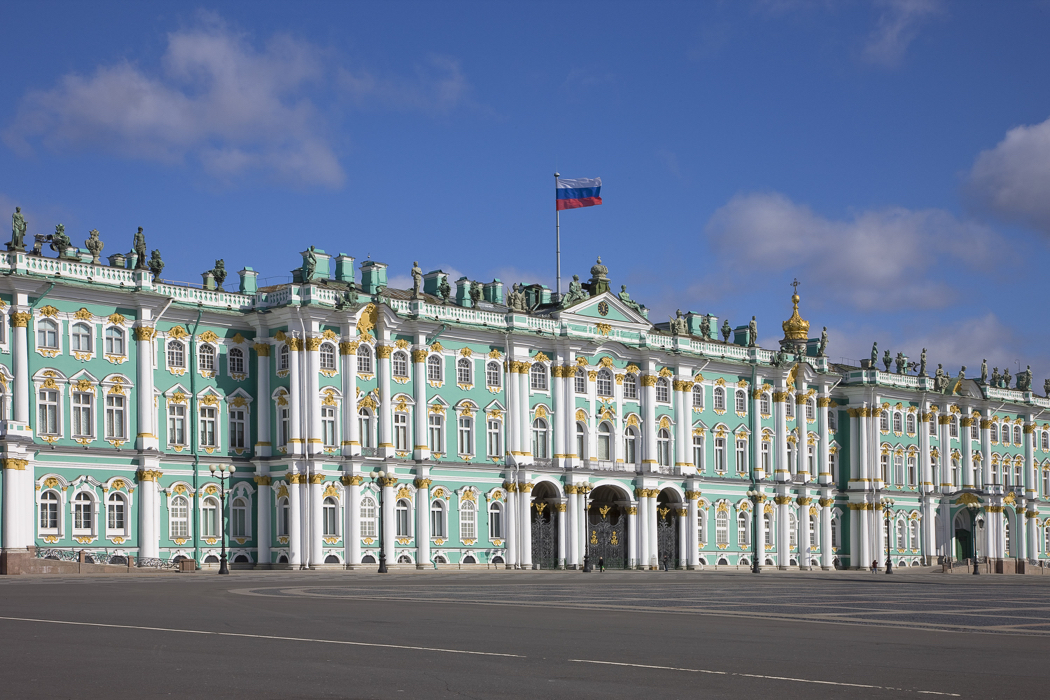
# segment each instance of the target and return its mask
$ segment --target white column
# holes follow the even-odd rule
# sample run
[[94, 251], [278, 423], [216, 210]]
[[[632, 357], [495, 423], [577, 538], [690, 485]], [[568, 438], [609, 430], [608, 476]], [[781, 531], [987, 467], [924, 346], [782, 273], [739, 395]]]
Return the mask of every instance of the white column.
[[532, 569], [531, 548], [531, 516], [532, 506], [531, 491], [533, 487], [532, 483], [519, 483], [519, 510], [521, 518], [519, 534], [520, 544], [520, 553], [521, 569]]
[[390, 476], [379, 479], [382, 490], [382, 549], [386, 556], [387, 566], [395, 564], [395, 542], [396, 532], [394, 516], [395, 499], [394, 488], [398, 480], [396, 476]]
[[638, 507], [638, 500], [627, 507], [628, 519], [628, 568], [635, 568], [639, 566], [639, 541], [638, 530], [639, 526]]
[[506, 568], [511, 569], [518, 568], [518, 547], [517, 534], [518, 526], [517, 503], [517, 485], [513, 480], [513, 476], [507, 476], [508, 480], [503, 484], [507, 494], [506, 511], [507, 527], [507, 561]]
[[[305, 437], [303, 433], [302, 400], [303, 391], [302, 386], [303, 379], [302, 372], [303, 353], [301, 351], [304, 342], [299, 337], [291, 337], [286, 340], [289, 351], [289, 440], [288, 450], [289, 455], [305, 455]], [[291, 510], [289, 515], [291, 519]]]
[[139, 505], [138, 520], [139, 524], [138, 541], [138, 554], [140, 558], [157, 558], [159, 554], [159, 543], [156, 528], [156, 521], [155, 512], [157, 503], [156, 486], [157, 478], [162, 474], [158, 471], [144, 468], [138, 472], [139, 488]]
[[345, 488], [347, 503], [344, 513], [345, 520], [344, 529], [344, 558], [347, 568], [353, 569], [360, 565], [361, 559], [360, 504], [360, 488], [363, 478], [358, 475], [345, 475], [341, 478]]
[[[137, 427], [136, 450], [158, 449], [158, 441], [155, 431], [153, 356], [152, 338], [155, 332], [153, 328], [145, 325], [134, 327], [133, 331], [136, 342], [136, 409]], [[148, 309], [143, 309], [141, 323], [148, 323], [150, 313]]]
[[[376, 355], [378, 367], [378, 384], [380, 396], [380, 403], [378, 452], [380, 456], [388, 458], [394, 456], [394, 447], [392, 441], [392, 413], [391, 390], [391, 369], [390, 365], [393, 346], [376, 344]], [[394, 541], [390, 538], [391, 546]], [[388, 561], [388, 565], [394, 562]]]
[[791, 466], [788, 461], [787, 439], [788, 435], [786, 419], [786, 401], [793, 400], [783, 386], [773, 392], [773, 397], [775, 442], [776, 446], [774, 472], [776, 482], [786, 482], [791, 480]]
[[698, 521], [698, 512], [697, 501], [701, 494], [700, 490], [687, 490], [685, 494], [687, 499], [688, 508], [686, 517], [687, 521], [687, 537], [688, 547], [687, 568], [696, 570], [699, 566], [699, 545], [697, 521]]
[[[614, 397], [617, 420], [613, 421], [614, 429], [614, 440], [613, 459], [617, 465], [624, 465], [625, 461], [624, 431], [623, 418], [624, 414], [623, 403], [623, 383], [624, 374], [614, 374]], [[689, 422], [691, 425], [691, 418]]]
[[[27, 472], [28, 460], [13, 458], [3, 458], [1, 463], [3, 468], [3, 530], [2, 534], [3, 548], [6, 551], [26, 549], [32, 541], [32, 530], [26, 530], [26, 519], [23, 515], [23, 510], [27, 504], [32, 504], [31, 497], [25, 498], [26, 486], [32, 482], [32, 468]], [[29, 493], [33, 494], [30, 486]]]
[[832, 484], [836, 475], [831, 474], [830, 447], [829, 409], [831, 397], [817, 397], [819, 441], [818, 446], [818, 482], [822, 485]]
[[324, 562], [323, 545], [323, 502], [324, 474], [318, 471], [310, 475], [309, 483], [310, 497], [310, 518], [311, 522], [310, 535], [310, 568], [315, 568]]
[[583, 557], [588, 551], [588, 532], [590, 528], [588, 495], [591, 489], [590, 484], [580, 484], [577, 493], [577, 498], [579, 502], [578, 510], [580, 514], [579, 528], [576, 534], [579, 543], [580, 559], [581, 567], [583, 563]]
[[991, 415], [991, 409], [986, 409], [984, 417], [980, 420], [981, 438], [981, 465], [983, 477], [982, 482], [986, 491], [989, 484], [993, 484], [991, 457], [990, 429], [992, 424]]
[[529, 424], [530, 407], [529, 402], [529, 372], [530, 364], [522, 361], [519, 366], [521, 372], [516, 376], [518, 383], [518, 389], [517, 393], [518, 407], [521, 462], [530, 463], [534, 460], [531, 451], [531, 446]]
[[[809, 434], [808, 421], [806, 416], [807, 410], [807, 401], [804, 391], [800, 388], [795, 397], [796, 408], [795, 412], [796, 428], [799, 439], [796, 451], [796, 456], [798, 461], [797, 472], [803, 479], [803, 484], [812, 479], [815, 475], [809, 473]], [[802, 546], [800, 541], [800, 551]]]
[[791, 551], [790, 546], [790, 523], [789, 512], [792, 499], [786, 495], [779, 495], [774, 498], [777, 510], [777, 520], [776, 524], [777, 534], [777, 554], [778, 568], [784, 570], [788, 569]]
[[825, 497], [820, 499], [819, 503], [821, 508], [820, 513], [821, 537], [820, 536], [821, 556], [821, 565], [823, 570], [831, 570], [833, 566], [834, 553], [833, 549], [832, 528], [832, 509], [833, 499], [829, 497]]
[[30, 420], [30, 388], [27, 328], [31, 313], [21, 307], [11, 315], [12, 331], [12, 361], [14, 372], [14, 402], [13, 419], [17, 422], [28, 424]]
[[[642, 427], [643, 441], [643, 472], [652, 472], [658, 463], [656, 435], [657, 427], [655, 391], [655, 385], [658, 380], [658, 375], [653, 372], [655, 368], [654, 363], [650, 362], [649, 372], [641, 376], [644, 418]], [[646, 561], [647, 566], [652, 562]]]
[[[357, 372], [357, 357], [356, 353], [359, 346], [359, 341], [342, 341], [340, 345], [341, 372], [343, 401], [342, 424], [343, 431], [342, 450], [343, 456], [356, 456], [361, 454], [361, 448], [360, 428], [358, 416], [356, 388]], [[361, 561], [359, 556], [350, 563], [357, 565]], [[344, 338], [350, 329], [344, 328]]]
[[[571, 466], [571, 462], [563, 456], [567, 451], [567, 436], [562, 426], [564, 422], [564, 416], [567, 411], [568, 401], [562, 379], [564, 360], [564, 355], [562, 351], [558, 351], [550, 369], [550, 377], [554, 417], [547, 419], [553, 431], [552, 458], [552, 465], [559, 467]], [[524, 424], [528, 424], [527, 419]]]
[[973, 451], [971, 439], [971, 428], [974, 420], [969, 414], [964, 414], [960, 419], [960, 440], [962, 456], [962, 465], [961, 486], [964, 488], [973, 488], [974, 484], [973, 455]]
[[289, 555], [288, 559], [290, 566], [297, 567], [302, 564], [302, 542], [301, 525], [302, 521], [301, 508], [300, 485], [305, 480], [305, 475], [290, 473], [287, 475], [288, 487], [288, 505], [289, 509], [288, 532]]
[[308, 337], [305, 344], [304, 361], [306, 395], [307, 435], [307, 454], [312, 455], [323, 454], [324, 449], [321, 418], [321, 404], [319, 382], [320, 371], [319, 352], [320, 345], [323, 339], [319, 337]]
[[684, 368], [678, 367], [682, 378], [674, 380], [672, 385], [676, 401], [675, 428], [676, 447], [675, 466], [687, 469], [693, 465], [689, 458], [691, 435], [692, 412], [691, 407], [691, 392], [692, 380], [684, 372]]
[[635, 488], [635, 494], [638, 503], [637, 532], [639, 563], [639, 568], [647, 570], [650, 564], [650, 558], [648, 528], [649, 523], [648, 508], [648, 489], [642, 488]]
[[1027, 507], [1024, 513], [1018, 515], [1018, 531], [1025, 533], [1025, 548], [1019, 551], [1019, 555], [1033, 560], [1038, 559], [1038, 523], [1036, 517], [1036, 500], [1038, 496], [1038, 478], [1034, 458], [1035, 423], [1029, 418], [1024, 425], [1025, 457], [1025, 503]]
[[[430, 453], [428, 441], [428, 421], [426, 368], [425, 363], [428, 353], [427, 349], [421, 347], [411, 352], [414, 373], [414, 393], [415, 409], [414, 414], [415, 420], [414, 443], [413, 451], [415, 460], [425, 460], [430, 459]], [[424, 562], [429, 564], [429, 535], [426, 540], [428, 555]], [[417, 342], [421, 344], [424, 339], [421, 333], [417, 338]], [[425, 519], [429, 524], [429, 512]]]
[[430, 551], [430, 523], [429, 518], [430, 506], [429, 489], [432, 483], [431, 479], [425, 476], [415, 479], [416, 493], [416, 543], [417, 547], [416, 560], [416, 569], [428, 568], [431, 560]]
[[[253, 477], [257, 487], [255, 502], [257, 513], [257, 523], [255, 531], [255, 536], [257, 548], [256, 564], [257, 568], [270, 568], [272, 562], [271, 549], [272, 534], [271, 523], [271, 478], [268, 474]], [[259, 403], [268, 403], [266, 400]]]
[[679, 563], [678, 569], [686, 569], [688, 566], [689, 550], [688, 517], [689, 508], [678, 506], [676, 510], [679, 532], [679, 551], [678, 555]]
[[580, 527], [579, 501], [577, 495], [577, 486], [573, 484], [566, 484], [565, 491], [567, 495], [567, 512], [569, 523], [568, 561], [566, 563], [568, 568], [577, 568], [581, 560], [579, 547], [580, 543], [578, 535]]
[[[520, 362], [510, 359], [508, 348], [505, 364], [506, 370], [504, 374], [504, 399], [507, 410], [505, 425], [507, 446], [506, 450], [510, 456], [506, 461], [508, 465], [518, 463], [522, 436], [521, 431], [522, 424], [526, 422], [520, 417], [520, 406], [516, 399], [518, 390], [517, 379], [520, 368]], [[557, 413], [556, 401], [553, 410]]]
[[810, 570], [810, 555], [809, 551], [810, 541], [810, 533], [809, 510], [812, 500], [810, 497], [802, 495], [803, 491], [797, 500], [798, 505], [797, 516], [798, 563], [801, 570]]
[[[257, 363], [256, 372], [257, 399], [253, 407], [256, 419], [256, 432], [255, 455], [259, 457], [268, 457], [272, 455], [271, 420], [270, 361], [271, 346], [267, 343], [254, 343]], [[265, 563], [270, 563], [268, 558]]]
[[586, 393], [588, 419], [587, 442], [587, 456], [592, 460], [597, 460], [597, 427], [596, 406], [596, 370], [587, 371]]
[[761, 460], [762, 431], [761, 400], [763, 381], [762, 377], [757, 377], [754, 385], [749, 388], [752, 401], [751, 409], [755, 427], [754, 434], [750, 436], [751, 460], [752, 472], [756, 481], [760, 481], [767, 476], [764, 472]]
[[660, 566], [657, 536], [657, 518], [658, 518], [656, 497], [659, 493], [658, 489], [649, 489], [647, 501], [647, 533], [649, 540], [650, 564], [651, 566], [653, 558], [657, 558], [656, 567]]
[[875, 543], [875, 553], [873, 558], [879, 562], [881, 566], [885, 566], [887, 546], [885, 516], [889, 509], [884, 509], [880, 503], [875, 503], [873, 512], [873, 526], [876, 532]]
[[567, 568], [567, 526], [566, 519], [567, 504], [564, 500], [553, 505], [557, 511], [558, 545], [558, 568], [561, 569]]

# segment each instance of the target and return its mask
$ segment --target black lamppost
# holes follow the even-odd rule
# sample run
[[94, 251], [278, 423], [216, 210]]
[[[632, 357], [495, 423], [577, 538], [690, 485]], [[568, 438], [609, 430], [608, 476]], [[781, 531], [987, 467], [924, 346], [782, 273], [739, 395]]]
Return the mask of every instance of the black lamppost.
[[887, 542], [886, 551], [887, 555], [886, 574], [893, 574], [891, 557], [892, 521], [893, 515], [891, 509], [895, 502], [893, 498], [883, 498], [881, 501], [883, 509], [886, 525], [885, 529]]
[[387, 478], [391, 478], [383, 471], [381, 470], [377, 473], [375, 481], [379, 484], [379, 511], [378, 524], [379, 546], [380, 550], [379, 555], [379, 567], [377, 573], [383, 574], [388, 572], [383, 538], [384, 534], [383, 523], [384, 515], [383, 502], [383, 494], [384, 484]]
[[979, 575], [977, 540], [978, 542], [977, 529], [982, 523], [977, 520], [977, 514], [981, 507], [978, 503], [968, 503], [967, 508], [971, 514], [972, 524], [972, 541], [974, 558], [973, 575]]
[[760, 517], [764, 517], [764, 514], [760, 513], [758, 507], [764, 499], [763, 495], [756, 487], [747, 491], [746, 495], [753, 504], [753, 521], [752, 526], [753, 552], [751, 572], [757, 574], [761, 572], [759, 553], [760, 541], [758, 524]]
[[210, 471], [214, 477], [217, 471], [220, 482], [220, 491], [221, 511], [220, 516], [221, 538], [221, 551], [219, 575], [229, 575], [229, 570], [227, 562], [226, 545], [226, 536], [228, 531], [226, 525], [226, 497], [228, 490], [227, 486], [232, 484], [232, 479], [235, 468], [233, 465], [221, 465], [217, 469], [215, 465], [210, 465]]

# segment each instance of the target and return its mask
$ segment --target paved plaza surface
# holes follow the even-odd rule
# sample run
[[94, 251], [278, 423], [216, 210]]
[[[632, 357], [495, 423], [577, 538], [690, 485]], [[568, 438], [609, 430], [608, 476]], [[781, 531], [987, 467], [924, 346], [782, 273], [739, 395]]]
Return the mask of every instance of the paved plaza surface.
[[910, 571], [891, 576], [862, 573], [606, 572], [393, 572], [235, 572], [226, 578], [214, 574], [0, 578], [0, 652], [4, 659], [4, 698], [214, 697], [249, 698], [526, 697], [535, 698], [740, 697], [828, 698], [937, 697], [1046, 697], [1050, 690], [1050, 577], [942, 575]]

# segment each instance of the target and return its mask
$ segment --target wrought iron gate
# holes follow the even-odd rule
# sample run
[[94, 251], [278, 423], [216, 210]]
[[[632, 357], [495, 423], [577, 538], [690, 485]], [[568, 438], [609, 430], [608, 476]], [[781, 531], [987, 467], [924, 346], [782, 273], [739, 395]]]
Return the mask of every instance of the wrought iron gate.
[[666, 555], [669, 568], [676, 568], [680, 565], [679, 554], [679, 531], [677, 517], [670, 514], [675, 511], [666, 507], [658, 509], [657, 535], [658, 555], [658, 566], [662, 569]]
[[532, 547], [532, 559], [533, 565], [541, 569], [557, 569], [558, 562], [557, 511], [552, 508], [547, 508], [548, 504], [537, 503], [533, 512], [531, 525]]
[[626, 518], [618, 512], [610, 514], [611, 506], [602, 506], [597, 508], [597, 522], [589, 523], [588, 542], [587, 550], [590, 557], [591, 566], [597, 567], [599, 558], [603, 558], [606, 569], [623, 569], [627, 567], [627, 535], [625, 526]]

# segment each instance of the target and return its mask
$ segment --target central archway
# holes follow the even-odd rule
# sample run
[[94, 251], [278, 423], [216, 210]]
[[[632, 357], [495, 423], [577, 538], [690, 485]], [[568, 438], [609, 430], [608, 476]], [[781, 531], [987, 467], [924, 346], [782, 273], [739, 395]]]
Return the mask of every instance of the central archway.
[[538, 482], [532, 490], [531, 529], [532, 562], [534, 568], [545, 569], [557, 569], [559, 564], [559, 559], [564, 559], [564, 553], [559, 553], [558, 519], [564, 515], [559, 510], [558, 506], [561, 501], [556, 487], [548, 482]]
[[630, 502], [626, 491], [613, 486], [604, 485], [594, 488], [590, 493], [587, 516], [586, 549], [591, 565], [597, 567], [600, 560], [607, 569], [624, 569], [628, 567], [628, 538], [631, 534], [628, 530], [628, 516], [627, 509]]
[[683, 507], [679, 494], [673, 488], [663, 488], [657, 498], [657, 514], [656, 523], [658, 567], [662, 568], [665, 564], [670, 568], [684, 568], [685, 563], [680, 557], [682, 549], [681, 544], [683, 535], [680, 520]]

